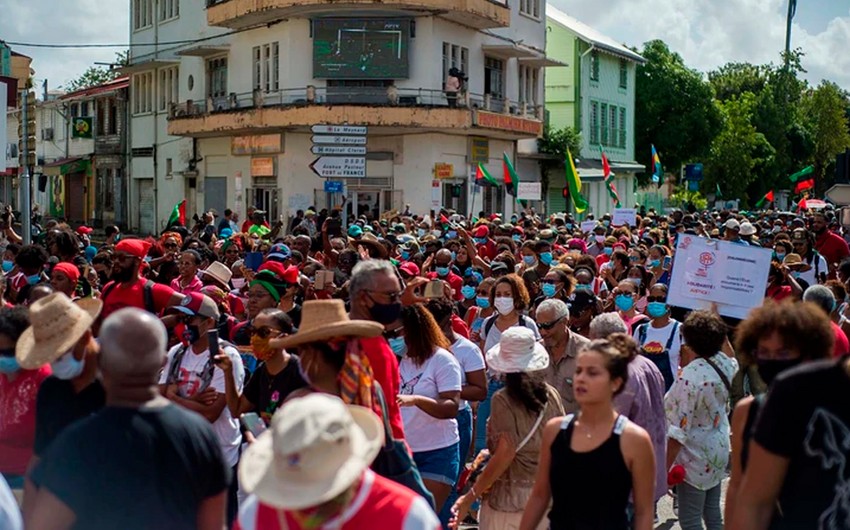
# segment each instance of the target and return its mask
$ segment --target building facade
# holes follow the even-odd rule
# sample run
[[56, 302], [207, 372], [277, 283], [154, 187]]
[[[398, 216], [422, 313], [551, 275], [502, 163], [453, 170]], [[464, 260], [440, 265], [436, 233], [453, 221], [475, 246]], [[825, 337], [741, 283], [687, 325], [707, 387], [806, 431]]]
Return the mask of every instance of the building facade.
[[[524, 0], [510, 4], [494, 0], [413, 0], [330, 2], [323, 0], [273, 0], [260, 9], [253, 0], [208, 0], [207, 6], [173, 0], [133, 0], [131, 42], [197, 41], [178, 46], [155, 46], [131, 57], [131, 203], [137, 210], [129, 215], [143, 233], [161, 230], [173, 206], [186, 197], [188, 213], [228, 207], [244, 215], [247, 205], [258, 205], [274, 218], [284, 218], [306, 207], [342, 207], [347, 214], [377, 215], [408, 203], [420, 214], [442, 206], [463, 211], [513, 212], [515, 205], [505, 199], [504, 190], [476, 189], [471, 183], [478, 162], [500, 178], [503, 152], [516, 161], [519, 145], [533, 148], [543, 129], [544, 67], [553, 63], [546, 58], [545, 5], [542, 0]], [[456, 96], [444, 90], [451, 68], [460, 69], [469, 78]], [[350, 126], [346, 129], [324, 128], [315, 133], [314, 126]]]
[[[636, 186], [635, 174], [646, 169], [635, 161], [634, 144], [635, 116], [635, 74], [637, 65], [645, 62], [642, 56], [550, 5], [546, 7], [548, 28], [547, 55], [570, 65], [565, 68], [550, 69], [546, 78], [546, 107], [549, 113], [550, 125], [555, 128], [571, 127], [580, 132], [582, 141], [580, 153], [572, 153], [578, 160], [576, 166], [583, 182], [582, 193], [591, 205], [588, 213], [600, 214], [611, 211], [614, 206], [604, 183], [601, 160], [602, 149], [610, 161], [622, 207], [634, 207]], [[550, 208], [561, 210], [568, 206], [561, 190], [565, 184], [563, 174], [558, 174], [551, 181], [547, 199]]]
[[6, 116], [2, 146], [5, 154], [3, 163], [0, 167], [0, 200], [4, 205], [11, 204], [16, 210], [19, 206], [18, 187], [18, 176], [21, 170], [23, 160], [19, 159], [21, 143], [19, 127], [22, 119], [21, 112], [22, 99], [19, 93], [31, 85], [32, 69], [32, 59], [13, 50], [4, 43], [0, 43], [0, 81], [6, 89], [6, 107], [0, 109]]

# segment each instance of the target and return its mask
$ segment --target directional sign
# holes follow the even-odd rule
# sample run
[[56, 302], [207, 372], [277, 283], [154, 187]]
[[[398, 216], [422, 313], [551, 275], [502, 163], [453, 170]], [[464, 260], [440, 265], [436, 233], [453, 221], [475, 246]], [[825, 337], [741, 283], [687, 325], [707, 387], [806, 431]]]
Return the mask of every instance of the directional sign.
[[365, 146], [367, 142], [367, 138], [364, 136], [349, 136], [327, 135], [328, 136], [320, 135], [313, 135], [311, 138], [313, 144], [331, 144], [352, 146]]
[[315, 134], [351, 135], [366, 135], [369, 129], [365, 126], [334, 125], [333, 125], [313, 125], [311, 128], [311, 132]]
[[850, 184], [834, 184], [825, 194], [826, 198], [832, 201], [838, 205], [850, 205]]
[[308, 167], [317, 175], [323, 178], [339, 177], [362, 178], [366, 176], [366, 157], [361, 157], [320, 156]]
[[364, 146], [331, 145], [312, 145], [311, 150], [312, 154], [319, 155], [335, 155], [352, 156], [365, 155], [368, 149]]
[[331, 181], [329, 180], [324, 182], [324, 191], [331, 193], [338, 193], [343, 192], [343, 188], [344, 184], [342, 181]]

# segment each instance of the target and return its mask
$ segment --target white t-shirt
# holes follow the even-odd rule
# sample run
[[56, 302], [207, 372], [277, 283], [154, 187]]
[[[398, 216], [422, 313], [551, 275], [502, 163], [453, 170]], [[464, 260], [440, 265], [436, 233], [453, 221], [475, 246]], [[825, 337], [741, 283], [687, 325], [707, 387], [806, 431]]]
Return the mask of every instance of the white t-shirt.
[[[451, 346], [451, 350], [457, 359], [461, 367], [461, 386], [466, 385], [466, 373], [474, 372], [485, 369], [485, 364], [483, 356], [478, 346], [464, 337], [458, 336], [456, 342]], [[466, 400], [461, 399], [459, 403], [459, 410], [467, 408], [469, 406]]]
[[680, 355], [682, 343], [682, 325], [671, 318], [668, 324], [662, 328], [656, 328], [652, 326], [651, 322], [647, 324], [645, 341], [641, 345], [640, 338], [640, 329], [644, 324], [636, 326], [633, 337], [643, 348], [648, 354], [659, 354], [664, 350], [673, 330], [674, 324], [678, 324], [678, 330], [672, 342], [671, 348], [668, 353], [673, 377], [677, 378], [678, 370], [680, 363]]
[[[490, 327], [490, 330], [485, 338], [485, 343], [483, 353], [485, 355], [492, 348], [500, 342], [502, 331], [498, 329], [497, 323], [493, 323]], [[535, 322], [528, 315], [523, 315], [520, 320], [520, 322], [524, 321], [525, 327], [533, 331], [536, 340], [540, 340], [541, 337]], [[490, 319], [495, 319], [498, 315], [494, 315], [484, 320], [480, 333], [484, 332], [488, 324]]]
[[[198, 392], [201, 384], [201, 376], [209, 359], [209, 349], [199, 353], [195, 353], [190, 346], [182, 358], [178, 383], [178, 395], [183, 398], [190, 398]], [[239, 421], [231, 416], [229, 409], [225, 405], [219, 417], [212, 425], [213, 429], [217, 435], [226, 461], [230, 467], [237, 464], [242, 436], [240, 432]], [[227, 346], [222, 346], [221, 351], [229, 356], [233, 367], [233, 374], [237, 392], [241, 394], [245, 377], [243, 364], [238, 352], [234, 348]], [[209, 387], [214, 389], [221, 394], [225, 394], [225, 383], [224, 372], [216, 365]], [[168, 353], [168, 359], [160, 377], [159, 384], [166, 384], [169, 370], [174, 354], [184, 346], [177, 344]]]
[[[400, 382], [399, 395], [416, 395], [437, 399], [440, 393], [461, 390], [462, 371], [458, 361], [450, 352], [438, 347], [434, 353], [424, 364], [417, 366], [411, 359], [404, 357], [399, 364]], [[456, 419], [437, 419], [414, 405], [400, 408], [404, 427], [405, 437], [412, 452], [421, 452], [444, 448], [460, 441]]]
[[808, 283], [808, 286], [818, 285], [818, 281], [815, 274], [816, 268], [818, 273], [825, 275], [829, 273], [828, 265], [826, 260], [819, 252], [817, 255], [817, 265], [814, 258], [809, 264], [804, 257], [804, 262], [810, 265], [811, 269], [800, 273], [799, 279], [803, 280]]

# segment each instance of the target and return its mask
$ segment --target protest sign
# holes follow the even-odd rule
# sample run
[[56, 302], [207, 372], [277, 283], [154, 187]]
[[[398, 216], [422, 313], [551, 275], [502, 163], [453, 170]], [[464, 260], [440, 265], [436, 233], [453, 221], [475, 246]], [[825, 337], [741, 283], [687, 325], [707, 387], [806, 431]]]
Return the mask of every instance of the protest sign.
[[612, 226], [636, 226], [636, 209], [632, 208], [615, 208], [613, 212], [612, 221]]
[[594, 220], [590, 220], [588, 221], [583, 221], [581, 224], [581, 231], [584, 233], [590, 233], [598, 223]]
[[751, 309], [763, 305], [772, 254], [770, 249], [742, 245], [683, 234], [679, 238], [669, 286], [668, 305], [693, 309], [705, 309], [715, 302], [721, 315], [744, 319]]

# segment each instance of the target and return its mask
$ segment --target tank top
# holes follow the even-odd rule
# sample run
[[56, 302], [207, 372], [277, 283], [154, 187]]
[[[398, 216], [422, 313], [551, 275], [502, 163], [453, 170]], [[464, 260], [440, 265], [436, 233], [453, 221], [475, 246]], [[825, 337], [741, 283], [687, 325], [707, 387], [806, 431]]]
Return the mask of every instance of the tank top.
[[563, 419], [560, 431], [551, 445], [550, 481], [553, 503], [549, 516], [551, 528], [562, 530], [625, 530], [629, 528], [626, 510], [632, 488], [632, 477], [623, 457], [620, 447], [620, 437], [629, 420], [620, 414], [615, 421], [612, 433], [600, 446], [588, 452], [576, 452], [571, 447], [571, 439], [574, 427], [574, 415], [570, 414]]

